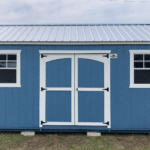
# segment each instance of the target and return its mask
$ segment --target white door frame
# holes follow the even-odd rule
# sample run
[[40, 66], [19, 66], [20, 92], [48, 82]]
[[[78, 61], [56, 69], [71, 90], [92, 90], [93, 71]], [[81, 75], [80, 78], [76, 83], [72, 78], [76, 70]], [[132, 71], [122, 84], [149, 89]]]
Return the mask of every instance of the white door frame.
[[[72, 111], [71, 118], [71, 122], [56, 122], [52, 123], [51, 121], [49, 124], [49, 122], [41, 124], [41, 119], [44, 123], [45, 121], [45, 113], [46, 115], [45, 108], [45, 99], [43, 102], [43, 97], [45, 90], [41, 92], [41, 87], [45, 87], [46, 83], [46, 81], [43, 81], [42, 77], [43, 75], [46, 76], [46, 66], [44, 65], [42, 65], [46, 63], [45, 59], [49, 57], [43, 57], [41, 60], [41, 55], [44, 54], [48, 55], [48, 54], [52, 55], [53, 54], [63, 54], [63, 55], [65, 59], [68, 54], [108, 54], [112, 51], [110, 50], [92, 50], [88, 51], [84, 50], [66, 50], [62, 51], [58, 50], [39, 50], [40, 56], [40, 84], [39, 88], [40, 86], [39, 92], [40, 90], [39, 103], [39, 127], [43, 127], [43, 125], [60, 125], [59, 123], [61, 123], [61, 125], [83, 125], [84, 127], [85, 123], [78, 123], [77, 118], [77, 113], [75, 119], [74, 117], [74, 103], [73, 101], [71, 108], [72, 106], [71, 113]], [[110, 58], [109, 56], [107, 63], [104, 63], [104, 68], [108, 68], [104, 70], [104, 87], [109, 87], [109, 96], [106, 92], [108, 91], [104, 91], [104, 100], [105, 98], [104, 105], [104, 115], [105, 113], [104, 122], [105, 122], [109, 121], [109, 125], [106, 124], [100, 123], [88, 124], [90, 126], [105, 126], [107, 125], [108, 128], [111, 128], [111, 124], [110, 99]], [[72, 90], [72, 100], [74, 101], [73, 95], [75, 94], [73, 89], [74, 87], [74, 72], [72, 73], [71, 88], [64, 88], [64, 90], [68, 90]], [[62, 89], [63, 88], [60, 88], [56, 90], [56, 88], [48, 88], [48, 90], [53, 90], [58, 91]], [[72, 67], [74, 71], [74, 62], [74, 61], [72, 58]], [[99, 89], [95, 89], [94, 87], [93, 91], [98, 90], [99, 92]], [[77, 100], [75, 105], [77, 106]], [[106, 109], [106, 106], [110, 106], [108, 107]], [[75, 109], [76, 111], [77, 107], [75, 107]], [[54, 58], [53, 60], [57, 58], [52, 57]], [[73, 55], [71, 56], [75, 57]], [[59, 57], [61, 57], [62, 55]], [[106, 71], [107, 69], [107, 73]], [[43, 73], [44, 71], [44, 75]], [[82, 90], [81, 88], [80, 90]], [[77, 98], [77, 96], [75, 97]], [[87, 124], [85, 125], [87, 126]], [[65, 54], [67, 55], [64, 55]], [[108, 81], [105, 81], [106, 80]]]

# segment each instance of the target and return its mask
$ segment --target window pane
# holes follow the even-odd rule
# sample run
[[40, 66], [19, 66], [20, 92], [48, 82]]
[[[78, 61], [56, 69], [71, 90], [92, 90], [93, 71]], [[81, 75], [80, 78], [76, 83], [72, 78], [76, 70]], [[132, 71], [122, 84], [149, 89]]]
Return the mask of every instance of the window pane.
[[150, 54], [146, 54], [144, 57], [145, 60], [150, 60]]
[[134, 62], [134, 68], [143, 68], [143, 62]]
[[0, 68], [6, 68], [6, 62], [0, 62]]
[[8, 55], [8, 60], [16, 60], [16, 55]]
[[7, 67], [10, 68], [16, 68], [16, 62], [8, 62], [8, 63]]
[[143, 54], [135, 54], [134, 56], [134, 60], [143, 60]]
[[0, 60], [6, 60], [6, 55], [0, 55]]
[[145, 62], [145, 68], [150, 68], [150, 62]]
[[14, 68], [13, 70], [9, 69], [0, 69], [0, 83], [16, 83], [16, 71]]
[[150, 82], [150, 70], [134, 70], [134, 83], [137, 84], [149, 84]]

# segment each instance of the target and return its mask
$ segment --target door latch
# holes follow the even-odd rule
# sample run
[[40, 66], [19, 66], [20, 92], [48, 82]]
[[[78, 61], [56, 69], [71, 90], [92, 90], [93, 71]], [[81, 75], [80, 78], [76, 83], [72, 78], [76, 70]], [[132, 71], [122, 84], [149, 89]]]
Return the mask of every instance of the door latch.
[[78, 88], [76, 88], [76, 91], [78, 91]]

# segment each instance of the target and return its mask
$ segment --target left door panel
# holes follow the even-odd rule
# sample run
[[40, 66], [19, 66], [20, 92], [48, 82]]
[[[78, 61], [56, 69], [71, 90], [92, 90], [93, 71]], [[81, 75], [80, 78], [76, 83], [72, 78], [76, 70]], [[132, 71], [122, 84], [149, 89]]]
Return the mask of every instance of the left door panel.
[[42, 55], [46, 57], [41, 57], [40, 60], [40, 126], [45, 125], [74, 125], [74, 56], [73, 54], [67, 55], [48, 54], [44, 55], [44, 54]]

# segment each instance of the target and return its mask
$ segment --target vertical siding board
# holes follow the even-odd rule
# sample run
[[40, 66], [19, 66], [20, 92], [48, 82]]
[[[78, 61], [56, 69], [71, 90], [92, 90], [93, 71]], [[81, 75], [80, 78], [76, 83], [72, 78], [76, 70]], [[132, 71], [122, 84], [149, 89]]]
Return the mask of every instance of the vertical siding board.
[[13, 123], [12, 119], [13, 121], [13, 114], [12, 116], [13, 112], [13, 108], [12, 103], [13, 105], [12, 99], [13, 95], [12, 92], [12, 88], [6, 88], [6, 127], [12, 127], [12, 121]]
[[145, 128], [146, 126], [146, 119], [145, 121], [146, 117], [145, 102], [146, 94], [146, 90], [144, 89], [139, 89], [139, 128]]
[[123, 93], [124, 95], [123, 89], [124, 91], [124, 80], [123, 76], [124, 72], [123, 68], [124, 62], [124, 57], [123, 55], [124, 51], [122, 46], [117, 46], [117, 52], [118, 56], [117, 61], [117, 84], [116, 82], [117, 86], [117, 102], [118, 100], [117, 105], [119, 106], [118, 109], [118, 128], [120, 128], [124, 126], [124, 116], [123, 111], [124, 107], [123, 109], [124, 101], [124, 97]]
[[[5, 127], [6, 125], [6, 88], [0, 88], [0, 118], [1, 122], [0, 123], [0, 127]], [[4, 50], [6, 46], [1, 46], [0, 44], [0, 50]]]
[[59, 82], [59, 87], [66, 87], [66, 82], [65, 78], [66, 74], [65, 75], [66, 71], [65, 68], [66, 68], [65, 64], [66, 65], [65, 61], [66, 63], [66, 59], [60, 59], [59, 61], [58, 59], [59, 65], [59, 76], [58, 74]]
[[90, 71], [91, 67], [90, 60], [88, 59], [82, 59], [84, 60], [83, 63], [84, 67], [83, 70], [84, 68], [83, 73], [84, 71], [83, 75], [83, 79], [84, 85], [82, 86], [86, 87], [90, 87], [90, 83], [91, 79], [90, 80], [91, 70]]
[[[145, 117], [146, 121], [146, 128], [150, 128], [150, 88], [146, 88], [145, 90], [146, 94], [146, 98], [145, 96], [146, 101], [145, 105], [146, 113], [146, 119]], [[146, 45], [146, 49], [149, 50], [150, 50], [150, 45]]]
[[[13, 114], [12, 112], [13, 116], [13, 127], [19, 127], [20, 125], [20, 116], [19, 118], [20, 110], [20, 91], [21, 87], [17, 87], [16, 89], [15, 87], [11, 89], [13, 89], [13, 98], [12, 96], [13, 100]], [[17, 50], [21, 50], [21, 46], [17, 45], [18, 46], [13, 46], [12, 49]], [[21, 69], [20, 72], [21, 74]], [[20, 65], [21, 67], [21, 64]]]
[[27, 53], [26, 48], [27, 48], [26, 46], [22, 46], [21, 57], [21, 82], [20, 97], [20, 127], [26, 127], [27, 125], [27, 111], [26, 107], [27, 101], [27, 92], [26, 94], [27, 90], [27, 60], [26, 62], [27, 57]]
[[78, 59], [78, 87], [83, 87], [84, 85], [84, 59]]
[[71, 66], [71, 62], [72, 64], [71, 59], [66, 59], [65, 62], [65, 82], [66, 80], [65, 85], [67, 87], [71, 87], [72, 86], [71, 83], [71, 77], [72, 73], [70, 72], [72, 72], [71, 68], [72, 70]]
[[65, 118], [65, 121], [70, 121], [71, 123], [71, 92], [69, 91], [70, 92], [67, 91], [63, 93], [66, 93], [64, 94], [64, 98], [65, 102], [63, 102], [64, 104], [63, 103], [64, 106], [65, 111], [64, 109]]
[[84, 105], [85, 107], [84, 98], [84, 92], [80, 91], [78, 93], [78, 121], [80, 122], [84, 121], [84, 113], [85, 115], [84, 110]]
[[26, 57], [27, 63], [27, 73], [26, 71], [27, 77], [27, 100], [26, 98], [27, 104], [27, 125], [28, 127], [32, 127], [33, 125], [33, 74], [34, 70], [33, 66], [34, 54], [33, 46], [27, 46], [27, 59]]
[[34, 46], [34, 57], [33, 55], [34, 59], [33, 57], [34, 61], [34, 65], [33, 68], [34, 66], [33, 79], [34, 84], [33, 82], [34, 86], [33, 87], [33, 91], [34, 95], [33, 93], [34, 98], [32, 99], [34, 99], [33, 104], [34, 102], [33, 107], [33, 121], [34, 119], [33, 125], [34, 127], [38, 127], [39, 125], [39, 82], [40, 84], [39, 75], [40, 66], [39, 63], [39, 54], [40, 46]]
[[[59, 61], [58, 60], [54, 60], [52, 61], [47, 63], [47, 64], [50, 63], [51, 65], [51, 69], [52, 67], [51, 72], [53, 72], [53, 74], [51, 74], [51, 82], [52, 80], [51, 84], [52, 82], [52, 87], [59, 87]], [[46, 80], [47, 82], [47, 79]]]
[[[138, 128], [139, 126], [139, 89], [137, 88], [131, 88], [131, 99], [132, 111], [131, 116], [132, 114], [132, 123], [131, 128]], [[137, 45], [130, 45], [130, 50], [136, 50], [138, 48]]]
[[6, 125], [6, 88], [0, 88], [0, 121], [1, 119], [0, 123], [0, 127], [5, 127]]
[[131, 124], [132, 118], [131, 114], [132, 110], [131, 105], [131, 89], [129, 88], [130, 82], [130, 59], [129, 50], [129, 46], [124, 46], [124, 54], [123, 52], [124, 60], [124, 67], [123, 65], [124, 72], [123, 76], [124, 80], [124, 127], [129, 129], [130, 127], [131, 129]]
[[[146, 120], [145, 122], [146, 116], [145, 103], [146, 93], [146, 89], [142, 88], [139, 88], [139, 101], [138, 106], [139, 104], [138, 108], [139, 106], [139, 117], [138, 115], [139, 119], [139, 126], [137, 127], [141, 128], [145, 128], [146, 126]], [[137, 49], [141, 50], [145, 50], [145, 46], [141, 45], [143, 46], [139, 45], [137, 46], [138, 48]]]
[[83, 92], [84, 94], [84, 109], [83, 110], [85, 111], [84, 115], [84, 119], [87, 123], [90, 119], [91, 121], [91, 115], [90, 110], [91, 112], [90, 108], [91, 110], [91, 92]]
[[[111, 124], [112, 128], [117, 128], [119, 123], [118, 118], [118, 109], [117, 105], [118, 107], [117, 91], [117, 62], [118, 64], [117, 60], [118, 58], [114, 59], [110, 59], [110, 82], [111, 90], [110, 88], [111, 93], [110, 94], [111, 114]], [[111, 53], [117, 53], [117, 47], [115, 44], [114, 46], [110, 46]]]
[[[13, 88], [11, 88], [7, 87], [5, 93], [6, 91], [5, 95], [6, 93], [6, 127], [13, 127]], [[10, 50], [14, 47], [11, 45], [9, 47], [8, 45], [5, 49], [4, 47], [5, 50]]]

